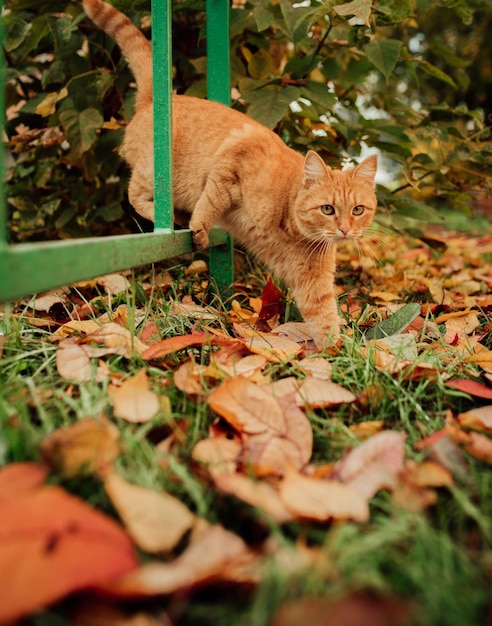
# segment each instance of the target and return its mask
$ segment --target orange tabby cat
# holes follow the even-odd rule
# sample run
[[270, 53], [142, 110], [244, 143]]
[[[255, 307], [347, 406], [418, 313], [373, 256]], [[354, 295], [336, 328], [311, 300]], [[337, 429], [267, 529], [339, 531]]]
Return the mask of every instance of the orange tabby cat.
[[[336, 171], [329, 169], [315, 152], [309, 151], [305, 157], [287, 147], [275, 133], [243, 114], [218, 103], [192, 97], [173, 95], [173, 167], [174, 203], [178, 215], [187, 214], [194, 242], [199, 249], [207, 247], [209, 231], [215, 223], [221, 225], [290, 287], [311, 334], [319, 348], [340, 333], [334, 286], [336, 241], [345, 238], [360, 238], [372, 221], [376, 207], [375, 180], [377, 157], [372, 155], [352, 170]], [[136, 113], [127, 127], [121, 153], [132, 169], [128, 198], [138, 214], [153, 220], [153, 133], [151, 44], [127, 17], [102, 0], [82, 0], [85, 11], [96, 24], [115, 39], [128, 60], [137, 82]]]

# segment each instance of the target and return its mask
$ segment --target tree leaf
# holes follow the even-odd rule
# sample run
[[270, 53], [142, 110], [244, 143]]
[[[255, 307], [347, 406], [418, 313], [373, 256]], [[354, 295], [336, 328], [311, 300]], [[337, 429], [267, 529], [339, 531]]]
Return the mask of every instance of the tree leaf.
[[67, 136], [72, 152], [80, 156], [91, 148], [94, 144], [96, 140], [98, 130], [103, 126], [104, 120], [100, 112], [95, 107], [91, 107], [80, 112], [74, 109], [65, 109], [60, 114], [60, 120], [67, 132]]
[[371, 40], [364, 48], [367, 57], [371, 62], [385, 77], [387, 81], [391, 75], [399, 58], [400, 52], [402, 45], [401, 41], [392, 39], [378, 39]]
[[296, 87], [290, 86], [285, 87], [275, 86], [270, 86], [255, 91], [251, 91], [248, 95], [250, 103], [248, 110], [248, 114], [255, 119], [269, 128], [274, 128], [279, 121], [288, 111], [291, 103], [298, 99], [300, 92]]
[[372, 7], [372, 0], [353, 0], [350, 2], [333, 7], [337, 13], [342, 16], [348, 16], [352, 15], [359, 19], [361, 19], [366, 26], [370, 27], [370, 18]]

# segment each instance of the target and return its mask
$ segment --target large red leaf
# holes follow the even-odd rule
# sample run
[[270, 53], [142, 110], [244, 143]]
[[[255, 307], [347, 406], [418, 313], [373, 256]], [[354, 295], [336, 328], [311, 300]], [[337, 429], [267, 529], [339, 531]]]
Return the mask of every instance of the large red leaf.
[[15, 498], [2, 502], [0, 521], [0, 623], [15, 620], [47, 605], [74, 591], [110, 581], [133, 570], [138, 565], [130, 539], [114, 521], [58, 487], [44, 487], [28, 493], [25, 497]]

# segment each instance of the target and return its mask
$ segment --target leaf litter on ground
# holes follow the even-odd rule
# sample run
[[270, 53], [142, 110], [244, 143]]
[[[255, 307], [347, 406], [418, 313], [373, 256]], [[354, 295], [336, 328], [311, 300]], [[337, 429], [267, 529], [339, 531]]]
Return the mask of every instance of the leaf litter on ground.
[[[270, 278], [256, 293], [247, 280], [240, 284], [228, 308], [179, 293], [185, 284], [196, 293], [203, 293], [203, 263], [189, 268], [169, 299], [169, 312], [162, 318], [162, 295], [157, 308], [120, 302], [132, 292], [127, 273], [79, 283], [77, 295], [67, 288], [5, 310], [2, 319], [10, 329], [21, 320], [32, 329], [47, 329], [35, 339], [54, 345], [56, 367], [40, 366], [51, 373], [50, 385], [64, 393], [45, 391], [35, 371], [36, 392], [28, 399], [44, 427], [31, 456], [44, 464], [16, 463], [8, 448], [0, 475], [3, 532], [0, 547], [0, 584], [12, 596], [0, 619], [17, 619], [82, 589], [89, 599], [94, 590], [116, 599], [186, 595], [196, 588], [230, 583], [253, 586], [263, 582], [274, 554], [280, 563], [282, 550], [272, 546], [271, 524], [298, 534], [290, 551], [299, 555], [295, 574], [307, 573], [315, 560], [331, 581], [340, 579], [320, 541], [313, 543], [308, 560], [300, 541], [306, 533], [323, 531], [325, 537], [355, 522], [364, 535], [384, 509], [426, 516], [442, 501], [452, 500], [460, 485], [473, 485], [471, 466], [492, 465], [492, 417], [486, 401], [492, 397], [492, 325], [489, 318], [492, 307], [492, 238], [447, 235], [447, 251], [439, 255], [401, 239], [401, 245], [382, 250], [384, 265], [362, 257], [362, 276], [343, 286], [344, 340], [319, 354], [302, 320], [282, 320], [288, 300]], [[71, 495], [62, 487], [48, 487], [46, 481], [62, 483], [85, 478], [99, 484], [112, 518]], [[23, 341], [9, 338], [2, 344], [6, 381], [22, 357]], [[81, 407], [48, 424], [38, 397]], [[225, 506], [255, 522], [263, 539], [253, 541], [239, 520], [226, 525]], [[410, 598], [396, 592], [374, 610], [396, 615]], [[351, 249], [342, 249], [339, 255], [345, 280], [359, 263]], [[131, 458], [144, 443], [153, 479]], [[14, 437], [22, 418], [10, 409], [5, 426]], [[295, 614], [296, 602], [278, 609], [274, 622]], [[95, 572], [85, 565], [88, 553], [108, 564]], [[29, 596], [22, 581], [50, 578]], [[3, 392], [11, 408], [23, 387], [16, 379], [17, 388]], [[367, 598], [350, 594], [338, 602], [366, 606]], [[88, 388], [99, 390], [97, 409], [92, 409], [85, 395]], [[50, 320], [50, 311], [61, 305], [73, 316]], [[174, 284], [168, 271], [158, 285], [164, 294]], [[79, 293], [99, 289], [107, 295], [79, 298]], [[438, 390], [444, 400], [437, 407], [429, 385]], [[26, 531], [19, 532], [19, 516], [28, 516]], [[174, 330], [165, 324], [174, 317], [183, 322]], [[6, 578], [15, 567], [25, 578]], [[394, 256], [391, 250], [406, 246], [409, 252]], [[64, 574], [77, 561], [77, 576]], [[379, 511], [377, 504], [383, 495], [387, 504]], [[49, 518], [49, 508], [57, 510], [57, 520]], [[84, 535], [85, 520], [95, 529]], [[141, 280], [150, 293], [153, 283]]]

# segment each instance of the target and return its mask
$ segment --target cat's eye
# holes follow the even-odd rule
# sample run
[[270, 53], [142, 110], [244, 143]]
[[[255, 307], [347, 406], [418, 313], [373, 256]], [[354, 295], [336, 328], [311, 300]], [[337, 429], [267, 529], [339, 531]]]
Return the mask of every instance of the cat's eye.
[[361, 216], [365, 209], [363, 205], [358, 205], [353, 209], [352, 214], [355, 216]]
[[332, 205], [326, 204], [327, 205], [322, 205], [320, 208], [323, 214], [328, 215], [334, 215], [335, 213], [335, 209]]

